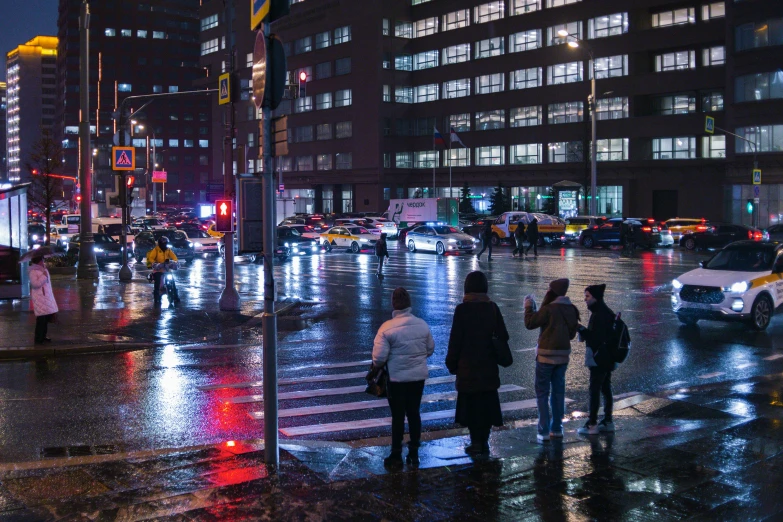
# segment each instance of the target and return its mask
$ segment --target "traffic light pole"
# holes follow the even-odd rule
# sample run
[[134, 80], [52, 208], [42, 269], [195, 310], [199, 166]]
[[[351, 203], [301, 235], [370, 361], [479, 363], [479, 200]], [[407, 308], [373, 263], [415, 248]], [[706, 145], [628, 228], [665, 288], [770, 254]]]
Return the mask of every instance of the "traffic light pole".
[[[234, 285], [234, 232], [226, 232], [223, 237], [225, 257], [225, 287], [219, 299], [219, 307], [221, 311], [240, 311], [240, 297]], [[234, 102], [233, 97], [226, 106], [226, 117], [225, 121], [226, 133], [224, 140], [224, 196], [228, 199], [235, 201], [233, 190], [234, 186], [233, 171], [233, 141], [235, 121], [234, 116]], [[234, 48], [232, 40], [232, 15], [229, 1], [224, 0], [226, 28], [226, 39], [228, 51], [227, 67], [226, 72], [233, 74], [234, 68]], [[236, 209], [236, 203], [232, 206]]]
[[[275, 285], [273, 272], [276, 228], [275, 174], [273, 166], [272, 147], [272, 119], [271, 96], [265, 96], [262, 109], [263, 177], [262, 204], [263, 224], [264, 278], [264, 312], [262, 317], [263, 337], [263, 377], [265, 464], [277, 466], [279, 462], [278, 433], [278, 386], [277, 363], [277, 327], [275, 309]], [[272, 58], [269, 21], [262, 24], [263, 35], [266, 40], [266, 59], [267, 89], [274, 83], [271, 78], [275, 68], [271, 63]]]

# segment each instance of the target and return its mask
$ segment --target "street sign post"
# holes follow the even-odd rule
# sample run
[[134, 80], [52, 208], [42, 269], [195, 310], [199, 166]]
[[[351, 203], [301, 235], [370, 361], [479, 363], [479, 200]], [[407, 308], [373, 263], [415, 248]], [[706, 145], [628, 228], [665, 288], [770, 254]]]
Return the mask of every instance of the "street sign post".
[[134, 171], [136, 167], [135, 162], [135, 147], [116, 147], [112, 147], [112, 170], [119, 171]]
[[218, 91], [219, 105], [231, 103], [231, 77], [230, 73], [224, 73], [219, 76], [219, 86]]
[[754, 194], [754, 198], [758, 199], [759, 197], [760, 199], [760, 185], [754, 185], [753, 190]]
[[705, 119], [705, 132], [709, 134], [714, 134], [715, 128], [715, 120], [714, 118], [710, 116], [706, 116]]
[[761, 173], [762, 173], [761, 169], [754, 169], [753, 172], [753, 184], [756, 185], [760, 185], [761, 183]]

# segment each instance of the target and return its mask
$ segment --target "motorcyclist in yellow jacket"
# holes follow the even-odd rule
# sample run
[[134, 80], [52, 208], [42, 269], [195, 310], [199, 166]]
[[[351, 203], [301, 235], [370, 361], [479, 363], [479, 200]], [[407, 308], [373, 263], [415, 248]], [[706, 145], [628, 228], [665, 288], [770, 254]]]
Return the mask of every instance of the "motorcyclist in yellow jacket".
[[[178, 258], [172, 250], [168, 248], [168, 238], [164, 236], [159, 238], [157, 246], [153, 250], [149, 251], [146, 257], [146, 264], [148, 269], [153, 268], [153, 264], [165, 263], [167, 261], [178, 261]], [[154, 298], [155, 302], [160, 302], [160, 289], [163, 271], [157, 270], [153, 272]]]

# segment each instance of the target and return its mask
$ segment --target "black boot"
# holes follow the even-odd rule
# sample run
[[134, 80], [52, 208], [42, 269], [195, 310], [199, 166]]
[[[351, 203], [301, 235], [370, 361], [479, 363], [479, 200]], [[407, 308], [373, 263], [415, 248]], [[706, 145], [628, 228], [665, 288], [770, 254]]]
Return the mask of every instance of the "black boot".
[[388, 457], [384, 461], [384, 466], [388, 469], [399, 469], [403, 467], [403, 462], [401, 454], [401, 450], [395, 450], [393, 449]]
[[418, 456], [419, 444], [409, 443], [408, 446], [408, 453], [406, 457], [406, 463], [414, 468], [418, 468], [419, 464], [419, 454]]

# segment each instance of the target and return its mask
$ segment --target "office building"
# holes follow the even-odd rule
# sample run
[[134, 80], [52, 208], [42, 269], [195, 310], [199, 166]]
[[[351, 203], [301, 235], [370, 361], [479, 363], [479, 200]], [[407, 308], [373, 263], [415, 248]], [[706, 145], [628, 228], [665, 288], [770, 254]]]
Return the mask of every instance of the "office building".
[[[199, 49], [198, 0], [147, 0], [143, 2], [91, 2], [90, 35], [90, 111], [93, 149], [94, 187], [93, 199], [99, 203], [99, 214], [113, 213], [117, 203], [117, 182], [110, 166], [110, 151], [115, 135], [127, 144], [136, 147], [136, 181], [138, 204], [146, 198], [149, 209], [152, 195], [151, 171], [155, 164], [168, 173], [168, 182], [157, 189], [158, 204], [164, 206], [192, 206], [206, 198], [204, 191], [211, 167], [209, 125], [211, 110], [209, 95], [195, 95], [160, 97], [148, 104], [151, 99], [133, 100], [125, 104], [128, 116], [123, 136], [119, 133], [117, 116], [120, 105], [126, 97], [153, 94], [173, 94], [192, 90], [194, 82], [204, 74], [198, 63]], [[78, 148], [80, 59], [79, 20], [81, 0], [60, 0], [58, 24], [60, 43], [57, 66], [59, 99], [57, 118], [57, 128], [65, 149], [66, 175], [77, 176], [79, 163]]]
[[[492, 190], [500, 184], [508, 191], [514, 209], [535, 210], [558, 208], [562, 216], [584, 209], [590, 182], [591, 117], [588, 102], [593, 74], [596, 80], [598, 210], [602, 215], [677, 216], [696, 216], [750, 223], [745, 204], [754, 197], [752, 145], [725, 132], [736, 134], [756, 144], [763, 182], [759, 190], [759, 225], [777, 222], [783, 214], [783, 89], [783, 75], [775, 58], [783, 44], [783, 2], [772, 0], [670, 2], [666, 0], [625, 1], [533, 0], [482, 1], [402, 0], [395, 2], [304, 0], [291, 4], [291, 14], [271, 26], [286, 44], [289, 76], [307, 75], [306, 93], [284, 102], [275, 114], [289, 114], [289, 155], [279, 161], [286, 192], [309, 200], [317, 211], [384, 210], [392, 198], [449, 195], [449, 170], [454, 197], [465, 183], [471, 187], [476, 210], [487, 211]], [[252, 42], [245, 9], [236, 12], [237, 57], [249, 57], [239, 72], [242, 85], [249, 85]], [[237, 148], [258, 142], [251, 99], [237, 105]], [[204, 30], [205, 10], [223, 3], [212, 0], [202, 6], [202, 65], [206, 39], [214, 42], [223, 27], [216, 19], [215, 36]], [[704, 130], [706, 115], [714, 117], [717, 129], [713, 135]], [[459, 138], [449, 152], [450, 128]], [[435, 140], [435, 128], [445, 140]]]
[[7, 149], [6, 134], [7, 90], [7, 86], [6, 82], [0, 82], [0, 179], [6, 180], [8, 176], [7, 171]]
[[51, 131], [53, 127], [56, 98], [56, 62], [58, 39], [51, 36], [38, 36], [6, 53], [6, 77], [7, 81], [6, 100], [6, 133], [7, 175], [8, 181], [15, 183], [29, 180], [31, 176], [26, 167], [32, 147], [40, 138], [44, 130]]

